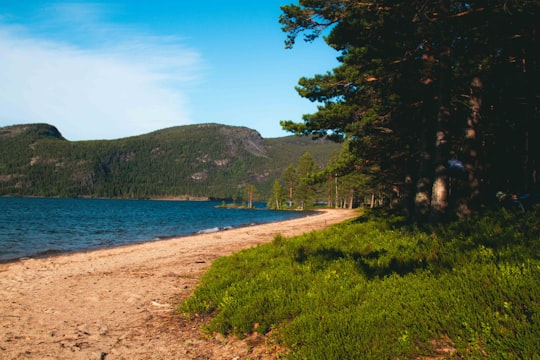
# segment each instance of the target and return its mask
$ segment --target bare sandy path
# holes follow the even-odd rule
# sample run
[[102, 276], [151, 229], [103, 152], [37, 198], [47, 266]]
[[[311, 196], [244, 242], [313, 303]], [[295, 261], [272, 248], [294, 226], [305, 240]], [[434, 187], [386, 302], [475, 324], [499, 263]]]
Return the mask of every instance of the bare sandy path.
[[202, 274], [217, 257], [227, 255], [244, 248], [271, 241], [276, 234], [291, 236], [323, 228], [356, 216], [357, 212], [345, 210], [325, 210], [316, 215], [294, 220], [229, 230], [221, 232], [41, 259], [31, 259], [0, 265], [0, 359], [218, 359], [271, 358], [271, 352], [255, 339], [240, 341], [228, 339], [204, 337], [197, 323], [188, 323], [175, 315], [171, 303], [190, 295]]

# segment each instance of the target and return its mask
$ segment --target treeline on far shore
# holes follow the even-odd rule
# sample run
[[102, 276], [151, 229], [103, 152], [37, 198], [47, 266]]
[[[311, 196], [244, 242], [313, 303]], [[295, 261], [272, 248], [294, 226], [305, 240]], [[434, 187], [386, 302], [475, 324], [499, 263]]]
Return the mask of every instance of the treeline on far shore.
[[0, 196], [83, 197], [121, 198], [144, 199], [152, 198], [198, 200], [206, 198], [225, 199], [242, 198], [246, 185], [251, 184], [257, 188], [258, 195], [265, 201], [270, 192], [273, 180], [281, 175], [285, 168], [298, 160], [302, 154], [309, 152], [320, 167], [325, 166], [332, 154], [341, 145], [328, 141], [314, 141], [310, 138], [293, 136], [270, 139], [263, 139], [258, 132], [244, 127], [235, 127], [216, 124], [205, 124], [175, 127], [137, 136], [115, 140], [67, 141], [54, 126], [46, 124], [28, 124], [0, 128]]

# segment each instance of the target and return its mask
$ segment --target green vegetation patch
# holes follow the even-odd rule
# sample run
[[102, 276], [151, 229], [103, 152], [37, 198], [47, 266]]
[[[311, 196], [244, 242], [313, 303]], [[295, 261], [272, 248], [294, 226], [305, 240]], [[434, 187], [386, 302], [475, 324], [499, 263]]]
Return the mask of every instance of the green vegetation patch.
[[314, 232], [291, 238], [276, 236], [274, 242], [219, 259], [204, 276], [194, 295], [179, 306], [184, 313], [212, 315], [207, 331], [244, 336], [253, 332], [271, 333], [277, 342], [289, 350], [287, 357], [292, 359], [405, 358], [428, 356], [451, 358], [534, 358], [540, 356], [540, 227], [538, 212], [517, 217], [504, 211], [479, 218], [472, 218], [449, 226], [414, 228], [400, 225], [399, 219], [362, 218], [335, 226], [321, 232]]

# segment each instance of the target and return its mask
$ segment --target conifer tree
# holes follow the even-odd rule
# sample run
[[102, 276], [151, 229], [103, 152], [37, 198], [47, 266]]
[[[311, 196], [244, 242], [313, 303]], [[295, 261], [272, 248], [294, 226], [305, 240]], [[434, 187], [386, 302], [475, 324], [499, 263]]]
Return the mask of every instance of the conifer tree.
[[244, 190], [247, 201], [247, 207], [251, 209], [252, 207], [253, 209], [253, 204], [257, 191], [256, 187], [252, 184], [249, 184], [245, 186]]
[[283, 200], [283, 188], [281, 182], [277, 179], [275, 179], [273, 184], [271, 196], [267, 204], [267, 208], [274, 210], [278, 210], [282, 208]]
[[[379, 168], [378, 179], [391, 187], [397, 187], [409, 214], [418, 221], [441, 221], [456, 216], [465, 216], [475, 211], [481, 202], [487, 203], [499, 186], [522, 191], [537, 191], [539, 146], [529, 140], [540, 137], [539, 104], [539, 42], [537, 30], [540, 1], [483, 0], [475, 2], [441, 0], [385, 1], [358, 2], [337, 0], [301, 0], [296, 4], [284, 6], [280, 21], [287, 36], [286, 47], [291, 48], [302, 33], [308, 43], [323, 35], [328, 45], [338, 51], [339, 66], [326, 73], [300, 79], [297, 91], [303, 97], [320, 104], [317, 112], [303, 116], [303, 122], [281, 121], [282, 127], [294, 133], [350, 141], [353, 154]], [[466, 174], [456, 174], [449, 164], [462, 164]]]
[[314, 189], [314, 184], [310, 179], [318, 170], [318, 168], [314, 161], [312, 156], [309, 152], [305, 152], [299, 159], [297, 168], [296, 172], [300, 180], [297, 187], [296, 196], [299, 207], [303, 210], [307, 206], [311, 205], [313, 203], [315, 190]]
[[288, 197], [289, 207], [292, 207], [293, 203], [294, 188], [297, 186], [298, 182], [299, 181], [297, 172], [293, 165], [289, 165], [285, 170], [283, 173], [282, 177], [288, 188]]

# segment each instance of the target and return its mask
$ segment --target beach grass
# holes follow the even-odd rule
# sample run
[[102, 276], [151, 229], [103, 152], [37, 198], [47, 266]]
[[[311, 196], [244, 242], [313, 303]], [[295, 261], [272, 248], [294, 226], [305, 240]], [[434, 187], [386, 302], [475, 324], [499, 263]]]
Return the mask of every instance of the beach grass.
[[483, 358], [517, 359], [540, 358], [540, 212], [537, 208], [526, 214], [516, 214], [500, 211], [442, 226], [409, 226], [398, 217], [368, 214], [324, 230], [290, 238], [276, 236], [273, 242], [218, 259], [203, 277], [193, 296], [179, 305], [179, 309], [188, 316], [203, 314], [211, 317], [206, 330], [243, 337], [253, 333], [269, 334], [274, 342], [286, 350], [286, 357], [292, 359], [358, 359], [421, 358]]

